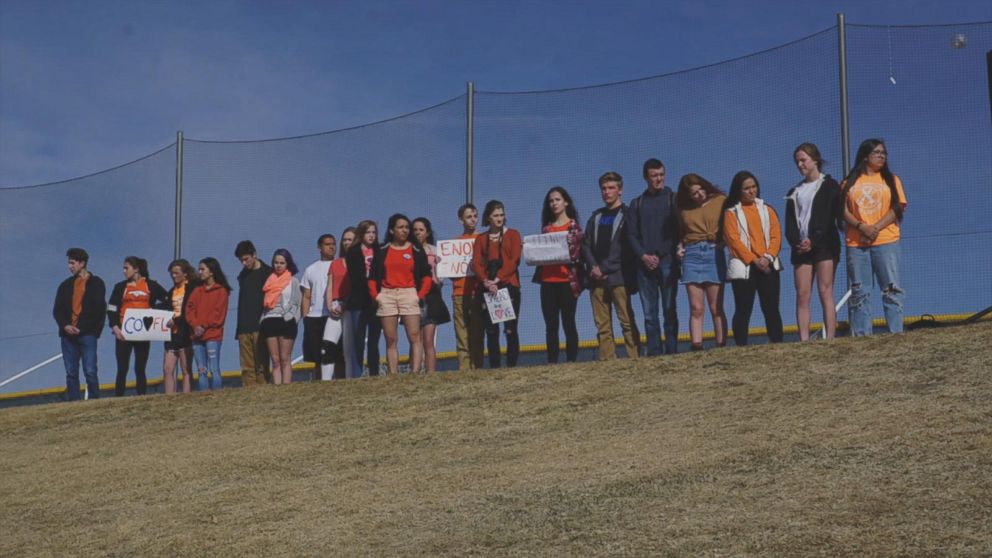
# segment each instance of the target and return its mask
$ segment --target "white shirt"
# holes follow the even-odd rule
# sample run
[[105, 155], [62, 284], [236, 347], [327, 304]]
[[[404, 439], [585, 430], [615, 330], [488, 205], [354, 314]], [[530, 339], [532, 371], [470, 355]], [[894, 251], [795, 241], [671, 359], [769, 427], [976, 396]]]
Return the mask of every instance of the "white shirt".
[[328, 273], [332, 261], [317, 261], [306, 268], [300, 283], [301, 288], [310, 289], [310, 306], [306, 317], [318, 317], [329, 316], [329, 311], [326, 305], [326, 299], [325, 295], [328, 284]]
[[805, 182], [797, 187], [796, 196], [796, 208], [798, 224], [801, 238], [804, 239], [808, 238], [808, 228], [814, 199], [823, 181], [823, 174], [819, 178], [811, 182]]

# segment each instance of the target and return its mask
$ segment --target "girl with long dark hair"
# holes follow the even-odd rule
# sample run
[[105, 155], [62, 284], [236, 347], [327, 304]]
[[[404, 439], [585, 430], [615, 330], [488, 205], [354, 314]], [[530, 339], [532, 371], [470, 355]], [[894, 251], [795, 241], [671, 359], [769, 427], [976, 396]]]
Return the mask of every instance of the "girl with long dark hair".
[[148, 277], [148, 265], [146, 260], [135, 256], [128, 256], [123, 263], [124, 280], [115, 285], [107, 305], [108, 323], [116, 337], [115, 352], [117, 363], [117, 373], [115, 385], [115, 396], [123, 396], [126, 389], [126, 381], [130, 360], [130, 354], [134, 352], [135, 362], [136, 391], [140, 395], [145, 395], [147, 388], [146, 367], [150, 349], [150, 341], [126, 341], [121, 328], [127, 309], [146, 309], [159, 307], [167, 296], [165, 289]]
[[538, 266], [535, 271], [533, 282], [540, 284], [541, 309], [545, 324], [547, 359], [549, 363], [557, 363], [560, 355], [559, 330], [559, 320], [565, 334], [567, 363], [576, 361], [578, 352], [578, 336], [575, 318], [578, 295], [582, 292], [584, 274], [580, 267], [583, 233], [575, 205], [567, 190], [560, 186], [554, 186], [547, 193], [544, 199], [542, 213], [542, 233], [567, 232], [570, 263]]
[[182, 375], [182, 392], [188, 394], [191, 390], [191, 375], [192, 347], [191, 330], [186, 319], [188, 297], [197, 284], [196, 271], [185, 258], [172, 261], [167, 268], [174, 282], [161, 308], [173, 311], [173, 317], [168, 325], [172, 331], [171, 340], [165, 342], [163, 364], [164, 389], [166, 394], [174, 394], [177, 388], [175, 373], [178, 367]]
[[681, 230], [681, 241], [676, 255], [682, 260], [681, 284], [685, 285], [690, 304], [690, 334], [692, 350], [703, 350], [703, 325], [705, 308], [709, 307], [714, 329], [716, 346], [725, 346], [727, 326], [723, 308], [723, 300], [726, 265], [720, 228], [725, 194], [700, 175], [690, 173], [681, 178], [676, 197], [676, 202], [680, 212]]
[[748, 344], [749, 326], [756, 293], [759, 298], [769, 340], [772, 344], [783, 340], [783, 326], [779, 307], [780, 285], [780, 263], [778, 257], [781, 241], [780, 223], [776, 211], [760, 198], [760, 185], [756, 177], [748, 171], [740, 171], [733, 177], [727, 198], [724, 204], [723, 225], [723, 236], [731, 258], [728, 265], [727, 278], [731, 284], [735, 302], [735, 310], [732, 322], [735, 342], [738, 346]]
[[349, 279], [350, 289], [345, 305], [346, 335], [350, 334], [354, 349], [349, 354], [354, 360], [349, 368], [355, 378], [363, 376], [363, 357], [367, 354], [368, 372], [370, 376], [378, 375], [380, 362], [379, 343], [381, 332], [381, 323], [376, 314], [375, 304], [368, 290], [368, 281], [375, 252], [378, 247], [378, 233], [377, 224], [371, 220], [363, 220], [356, 226], [356, 241], [347, 252], [346, 265]]
[[426, 217], [418, 217], [413, 220], [412, 227], [413, 240], [424, 250], [431, 269], [431, 288], [421, 304], [421, 340], [423, 348], [424, 366], [427, 373], [436, 371], [437, 360], [436, 353], [436, 326], [451, 322], [451, 317], [441, 292], [442, 280], [438, 278], [436, 268], [439, 259], [431, 223]]
[[870, 300], [873, 282], [880, 287], [887, 328], [892, 333], [903, 332], [903, 304], [905, 294], [900, 283], [901, 253], [900, 242], [900, 227], [907, 202], [900, 179], [889, 170], [887, 148], [881, 139], [867, 139], [858, 148], [854, 168], [844, 181], [843, 191], [844, 211], [843, 215], [846, 223], [847, 267], [852, 292], [849, 304], [849, 312], [852, 334], [856, 336], [870, 335], [872, 331]]
[[261, 318], [260, 329], [261, 336], [266, 339], [272, 362], [273, 383], [277, 385], [292, 383], [292, 373], [291, 352], [298, 333], [298, 324], [301, 318], [301, 309], [302, 297], [299, 281], [295, 276], [298, 270], [291, 253], [285, 247], [274, 251], [271, 264], [273, 270], [263, 286], [264, 299], [263, 304], [264, 312]]
[[200, 260], [198, 267], [199, 285], [188, 295], [187, 310], [187, 321], [191, 329], [192, 344], [198, 371], [198, 387], [200, 391], [221, 389], [222, 385], [220, 366], [220, 355], [231, 288], [218, 260], [212, 257], [207, 257]]

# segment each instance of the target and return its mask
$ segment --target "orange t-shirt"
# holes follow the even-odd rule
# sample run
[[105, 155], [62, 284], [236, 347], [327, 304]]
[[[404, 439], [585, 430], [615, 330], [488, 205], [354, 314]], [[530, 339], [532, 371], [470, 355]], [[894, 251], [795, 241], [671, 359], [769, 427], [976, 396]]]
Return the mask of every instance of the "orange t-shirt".
[[172, 332], [174, 333], [178, 333], [178, 325], [175, 321], [182, 315], [182, 309], [186, 291], [187, 283], [184, 282], [182, 285], [175, 286], [172, 292], [171, 303], [173, 308], [174, 318]]
[[[563, 264], [559, 265], [547, 265], [541, 266], [540, 271], [541, 274], [540, 281], [547, 283], [565, 283], [569, 282], [569, 266]], [[560, 226], [548, 226], [544, 232], [549, 233], [568, 231], [571, 226], [571, 220], [570, 222]]]
[[766, 254], [777, 257], [781, 246], [780, 224], [776, 213], [772, 207], [765, 205], [768, 211], [769, 223], [769, 237], [767, 246], [765, 240], [759, 212], [755, 204], [745, 205], [741, 205], [746, 220], [748, 231], [749, 248], [744, 244], [740, 236], [740, 229], [735, 212], [731, 208], [725, 212], [724, 223], [724, 237], [732, 256], [741, 260], [746, 264], [750, 264], [755, 260]]
[[74, 282], [72, 301], [71, 326], [77, 326], [79, 317], [82, 311], [82, 302], [86, 286], [87, 278], [77, 276]]
[[[880, 220], [891, 208], [891, 191], [880, 174], [874, 176], [864, 175], [859, 176], [848, 192], [845, 203], [848, 211], [860, 221], [868, 225], [872, 225]], [[846, 233], [846, 245], [850, 247], [883, 245], [895, 242], [900, 239], [900, 228], [898, 219], [881, 230], [873, 243], [862, 236], [855, 226], [848, 225]], [[894, 176], [898, 201], [904, 209], [908, 206], [900, 179]]]
[[[472, 294], [476, 291], [477, 281], [476, 276], [468, 276], [464, 277], [451, 279], [452, 285], [452, 297], [459, 297], [463, 296], [467, 293]], [[475, 233], [470, 233], [459, 236], [458, 239], [473, 239], [479, 236]]]
[[146, 280], [143, 278], [133, 284], [127, 284], [122, 299], [120, 307], [120, 318], [122, 324], [127, 310], [132, 308], [137, 309], [145, 309], [150, 308], [150, 292]]

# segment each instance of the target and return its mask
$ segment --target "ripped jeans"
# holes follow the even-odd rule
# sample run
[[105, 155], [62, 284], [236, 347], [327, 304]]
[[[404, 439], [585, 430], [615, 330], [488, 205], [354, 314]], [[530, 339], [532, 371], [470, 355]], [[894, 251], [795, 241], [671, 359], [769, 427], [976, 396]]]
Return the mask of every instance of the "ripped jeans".
[[[208, 389], [219, 390], [222, 386], [222, 381], [220, 369], [220, 352], [222, 341], [193, 341], [193, 350], [198, 370], [198, 387], [201, 392]], [[211, 374], [208, 380], [207, 371]]]
[[899, 241], [891, 243], [867, 247], [847, 247], [847, 270], [852, 292], [848, 306], [852, 335], [857, 336], [872, 335], [871, 293], [877, 283], [881, 291], [883, 308], [889, 333], [901, 333], [903, 329], [903, 305], [905, 293], [900, 284], [901, 250]]

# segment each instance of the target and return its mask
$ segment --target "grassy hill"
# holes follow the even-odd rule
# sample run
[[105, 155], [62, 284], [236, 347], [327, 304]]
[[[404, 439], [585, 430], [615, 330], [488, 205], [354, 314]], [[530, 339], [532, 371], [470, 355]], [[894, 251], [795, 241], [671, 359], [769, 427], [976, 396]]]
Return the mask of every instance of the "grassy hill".
[[0, 556], [116, 556], [482, 555], [533, 554], [576, 555], [990, 555], [992, 545], [992, 323], [832, 342], [724, 349], [652, 359], [272, 387], [172, 397], [158, 396], [0, 410]]

